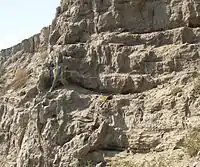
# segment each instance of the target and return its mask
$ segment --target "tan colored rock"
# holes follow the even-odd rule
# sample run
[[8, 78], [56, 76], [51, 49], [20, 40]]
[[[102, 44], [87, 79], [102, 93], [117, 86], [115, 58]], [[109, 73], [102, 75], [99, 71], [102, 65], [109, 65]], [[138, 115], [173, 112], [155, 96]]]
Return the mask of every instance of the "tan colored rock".
[[[187, 165], [198, 165], [198, 159], [189, 156], [184, 144], [185, 137], [190, 130], [198, 129], [200, 125], [199, 116], [199, 69], [200, 65], [199, 52], [200, 29], [199, 4], [197, 0], [164, 0], [156, 1], [134, 0], [62, 0], [56, 11], [55, 17], [50, 26], [43, 28], [39, 34], [33, 36], [10, 48], [0, 51], [0, 144], [0, 166], [33, 167], [37, 166], [44, 167], [50, 166], [55, 167], [72, 167], [85, 166], [90, 163], [94, 166], [132, 166], [136, 165], [147, 166], [170, 166], [183, 167]], [[69, 85], [59, 85], [50, 93], [50, 70], [49, 65], [50, 61], [56, 62], [58, 53], [62, 54], [64, 58], [65, 78]], [[15, 72], [20, 69], [25, 69], [27, 74], [26, 82], [16, 89], [11, 84], [15, 78]]]

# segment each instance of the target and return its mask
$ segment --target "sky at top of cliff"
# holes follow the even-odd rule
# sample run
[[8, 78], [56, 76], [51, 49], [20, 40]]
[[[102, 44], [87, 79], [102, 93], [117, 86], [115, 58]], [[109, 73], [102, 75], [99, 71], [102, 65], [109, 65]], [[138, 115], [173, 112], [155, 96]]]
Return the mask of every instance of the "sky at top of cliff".
[[10, 47], [17, 44], [23, 40], [28, 38], [35, 34], [39, 33], [42, 28], [46, 26], [50, 25], [55, 15], [57, 5], [58, 6], [59, 6], [60, 0], [0, 0], [0, 24], [1, 22], [0, 29], [0, 50], [3, 49]]

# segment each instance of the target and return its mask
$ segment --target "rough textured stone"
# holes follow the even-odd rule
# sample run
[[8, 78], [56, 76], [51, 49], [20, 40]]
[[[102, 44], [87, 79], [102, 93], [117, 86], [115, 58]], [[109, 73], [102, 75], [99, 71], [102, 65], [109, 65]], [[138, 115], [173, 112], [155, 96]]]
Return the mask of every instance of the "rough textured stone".
[[[42, 29], [40, 33], [31, 37], [12, 47], [0, 51], [0, 166], [35, 167], [50, 167], [109, 166], [125, 166], [137, 164], [143, 166], [172, 166], [181, 167], [199, 165], [199, 157], [191, 158], [185, 150], [184, 145], [185, 138], [190, 130], [199, 130], [200, 124], [199, 118], [200, 84], [199, 78], [200, 64], [200, 51], [199, 47], [200, 35], [200, 8], [198, 0], [162, 0], [158, 1], [136, 0], [62, 0], [56, 12], [51, 25]], [[68, 82], [66, 86], [58, 85], [52, 92], [48, 92], [51, 86], [49, 74], [49, 61], [55, 62], [59, 52], [64, 58], [65, 77]], [[21, 75], [16, 75], [17, 71], [21, 71]], [[18, 83], [17, 88], [13, 83]]]

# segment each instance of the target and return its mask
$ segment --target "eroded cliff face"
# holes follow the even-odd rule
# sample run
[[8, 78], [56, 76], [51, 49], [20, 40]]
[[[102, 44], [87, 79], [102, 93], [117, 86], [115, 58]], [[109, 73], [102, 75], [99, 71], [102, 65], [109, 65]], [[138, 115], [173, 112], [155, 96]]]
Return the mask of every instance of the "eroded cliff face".
[[[15, 166], [20, 167], [55, 167], [110, 166], [114, 167], [121, 166], [171, 166], [182, 167], [193, 164], [193, 160], [198, 162], [195, 158], [191, 158], [186, 149], [185, 137], [192, 128], [198, 131], [200, 126], [199, 107], [200, 82], [199, 77], [200, 57], [199, 53], [200, 29], [200, 2], [195, 0], [93, 0], [61, 0], [61, 6], [57, 8], [56, 15], [49, 27], [43, 28], [39, 34], [32, 37], [13, 47], [0, 52], [1, 73], [0, 88], [1, 92], [0, 107], [0, 165], [7, 167]], [[67, 80], [69, 84], [65, 87], [60, 85], [53, 91], [49, 93], [49, 72], [48, 65], [51, 60], [55, 60], [58, 52], [62, 53], [68, 76]]]

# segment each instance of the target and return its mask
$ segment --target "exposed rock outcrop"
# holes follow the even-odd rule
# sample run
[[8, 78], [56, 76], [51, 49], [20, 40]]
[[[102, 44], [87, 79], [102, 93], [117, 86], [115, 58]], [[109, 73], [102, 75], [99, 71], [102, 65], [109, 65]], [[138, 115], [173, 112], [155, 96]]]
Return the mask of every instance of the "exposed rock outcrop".
[[[200, 79], [199, 81], [200, 54], [199, 44], [200, 38], [200, 3], [196, 0], [150, 0], [62, 0], [51, 25], [42, 29], [40, 33], [11, 48], [2, 50], [0, 56], [0, 166], [11, 167], [40, 167], [117, 166], [135, 166], [167, 166], [186, 167], [198, 162], [198, 157], [192, 159], [185, 143], [188, 131], [193, 130], [198, 131], [200, 126], [199, 107]], [[51, 61], [55, 62], [60, 53], [64, 58], [65, 78], [69, 85], [58, 85], [53, 91], [49, 92], [51, 85], [50, 71], [49, 67]]]

